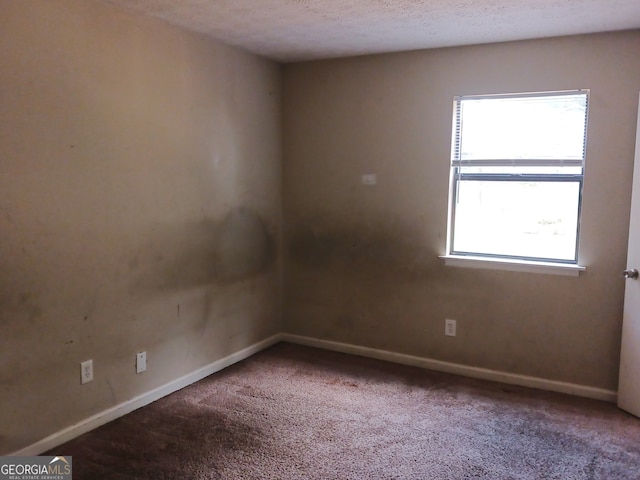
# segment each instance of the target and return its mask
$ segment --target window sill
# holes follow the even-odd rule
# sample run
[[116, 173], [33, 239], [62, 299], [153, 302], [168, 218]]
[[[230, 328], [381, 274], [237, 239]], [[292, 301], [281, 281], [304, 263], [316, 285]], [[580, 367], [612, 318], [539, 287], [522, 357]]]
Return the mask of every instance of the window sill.
[[572, 276], [579, 276], [581, 272], [585, 271], [586, 267], [578, 265], [547, 262], [541, 262], [511, 259], [505, 259], [482, 257], [448, 255], [438, 257], [444, 260], [446, 266], [469, 268], [487, 269], [533, 273]]

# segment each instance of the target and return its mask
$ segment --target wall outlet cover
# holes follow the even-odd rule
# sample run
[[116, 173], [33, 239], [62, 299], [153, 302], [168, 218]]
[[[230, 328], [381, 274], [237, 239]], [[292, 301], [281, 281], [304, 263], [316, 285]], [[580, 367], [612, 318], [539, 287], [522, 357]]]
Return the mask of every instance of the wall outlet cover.
[[136, 373], [141, 373], [145, 371], [146, 371], [146, 352], [140, 352], [136, 354]]
[[447, 336], [451, 336], [455, 337], [456, 335], [456, 320], [450, 319], [446, 319], [445, 322], [445, 335]]
[[93, 362], [91, 359], [81, 363], [81, 384], [85, 384], [93, 380]]

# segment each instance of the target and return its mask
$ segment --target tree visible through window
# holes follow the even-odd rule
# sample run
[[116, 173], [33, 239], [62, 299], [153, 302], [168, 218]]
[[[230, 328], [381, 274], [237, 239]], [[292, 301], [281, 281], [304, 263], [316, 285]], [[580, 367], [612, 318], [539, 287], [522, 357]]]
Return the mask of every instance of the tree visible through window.
[[586, 142], [588, 90], [572, 91], [506, 95], [466, 96], [456, 97], [454, 101], [454, 125], [453, 129], [448, 254], [515, 258], [577, 264], [582, 190]]

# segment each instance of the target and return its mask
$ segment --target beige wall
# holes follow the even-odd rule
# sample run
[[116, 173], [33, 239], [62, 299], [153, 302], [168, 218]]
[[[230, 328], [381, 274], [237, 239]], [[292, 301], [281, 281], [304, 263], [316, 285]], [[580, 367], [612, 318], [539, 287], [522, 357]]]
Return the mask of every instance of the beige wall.
[[[14, 451], [78, 421], [159, 386], [280, 331], [281, 127], [281, 66], [155, 21], [85, 0], [0, 0], [0, 454]], [[94, 360], [95, 380], [81, 387], [79, 380], [79, 362], [90, 358]], [[148, 352], [148, 372], [135, 375], [135, 352]]]
[[[626, 242], [637, 96], [640, 86], [640, 32], [635, 32], [395, 54], [288, 65], [284, 70], [284, 131], [281, 120], [281, 66], [152, 20], [86, 0], [0, 0], [0, 453], [8, 453], [281, 331], [281, 204], [284, 200], [287, 227], [285, 246], [285, 331], [477, 366], [612, 389], [616, 387]], [[452, 99], [457, 94], [591, 88], [591, 105], [580, 262], [589, 268], [580, 278], [444, 267], [436, 256], [444, 253]], [[79, 362], [94, 359], [95, 381], [79, 385]], [[133, 359], [139, 350], [148, 351], [148, 372], [136, 376]], [[444, 318], [458, 319], [458, 337], [444, 338]], [[358, 182], [361, 173], [378, 173], [378, 185], [369, 189]], [[284, 171], [281, 164], [281, 132], [285, 133]]]
[[[624, 282], [620, 274], [625, 264], [637, 100], [640, 89], [640, 31], [620, 33], [403, 53], [286, 65], [284, 73], [284, 98], [285, 314], [285, 328], [288, 332], [515, 373], [616, 390]], [[574, 89], [591, 88], [587, 159], [583, 207], [580, 262], [589, 268], [580, 278], [447, 267], [436, 257], [445, 251], [453, 95]], [[458, 319], [458, 337], [444, 337], [444, 318]], [[359, 183], [362, 173], [377, 173], [378, 186], [366, 188]]]

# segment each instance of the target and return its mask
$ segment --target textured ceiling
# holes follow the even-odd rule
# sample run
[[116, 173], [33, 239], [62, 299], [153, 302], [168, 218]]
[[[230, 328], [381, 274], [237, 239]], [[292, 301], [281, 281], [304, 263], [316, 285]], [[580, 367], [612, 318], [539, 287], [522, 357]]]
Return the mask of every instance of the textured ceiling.
[[197, 32], [203, 33], [221, 41], [282, 62], [349, 56], [374, 53], [483, 43], [640, 28], [640, 0], [101, 0], [105, 2], [130, 8]]

